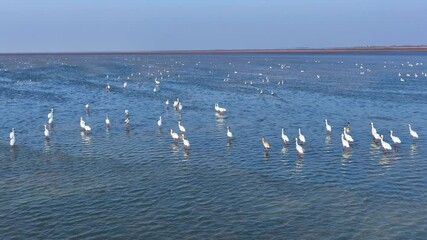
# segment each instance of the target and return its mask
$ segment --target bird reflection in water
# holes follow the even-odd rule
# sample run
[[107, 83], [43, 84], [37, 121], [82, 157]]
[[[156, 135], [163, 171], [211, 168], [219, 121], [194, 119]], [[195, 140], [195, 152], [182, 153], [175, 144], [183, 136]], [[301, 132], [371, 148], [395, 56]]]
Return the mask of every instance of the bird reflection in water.
[[388, 166], [392, 164], [396, 160], [396, 156], [397, 155], [393, 154], [388, 153], [390, 154], [383, 153], [379, 161], [379, 164], [383, 166]]
[[417, 145], [414, 143], [413, 142], [410, 146], [410, 150], [409, 152], [410, 156], [412, 156], [416, 155], [417, 151]]
[[299, 156], [299, 154], [295, 163], [295, 171], [301, 171], [303, 167], [303, 161], [302, 156]]
[[348, 163], [349, 159], [352, 155], [351, 151], [349, 150], [351, 149], [344, 149], [342, 153], [342, 163]]
[[268, 160], [270, 156], [269, 152], [267, 151], [265, 151], [263, 157], [264, 160]]
[[325, 139], [325, 143], [326, 145], [330, 145], [331, 137], [329, 134], [327, 135], [326, 135]]
[[224, 125], [225, 116], [221, 114], [220, 114], [217, 112], [215, 112], [216, 122], [218, 126], [220, 126]]
[[82, 142], [85, 144], [89, 144], [91, 140], [91, 139], [90, 135], [85, 133], [86, 132], [82, 132], [80, 133], [82, 140]]

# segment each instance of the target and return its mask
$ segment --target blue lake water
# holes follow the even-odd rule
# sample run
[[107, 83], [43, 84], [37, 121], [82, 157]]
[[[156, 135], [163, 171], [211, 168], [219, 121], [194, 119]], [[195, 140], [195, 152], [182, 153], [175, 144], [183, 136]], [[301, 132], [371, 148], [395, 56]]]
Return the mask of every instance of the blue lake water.
[[[368, 54], [252, 54], [172, 55], [0, 55], [0, 235], [2, 239], [18, 238], [61, 239], [74, 237], [80, 239], [132, 238], [155, 239], [317, 239], [321, 238], [346, 239], [427, 239], [427, 233], [427, 67], [427, 55], [423, 53], [372, 53]], [[373, 143], [370, 122], [374, 123], [377, 130], [391, 144], [389, 130], [393, 130], [403, 143], [385, 154], [380, 144]], [[187, 152], [180, 140], [176, 145], [169, 134], [169, 128], [178, 131], [178, 119], [185, 126], [190, 148]], [[343, 152], [340, 135], [348, 121], [351, 127], [350, 133], [355, 140], [350, 149]], [[298, 127], [307, 138], [302, 157], [297, 156], [294, 139], [298, 136]], [[50, 128], [50, 139], [46, 142], [43, 133], [50, 108], [54, 108], [54, 124]], [[184, 108], [180, 111], [165, 107], [166, 98], [172, 102], [179, 97]], [[79, 124], [80, 116], [93, 128], [89, 134], [82, 133]], [[414, 144], [409, 133], [408, 122], [421, 137]], [[284, 148], [280, 129], [284, 128], [292, 142]], [[9, 131], [15, 127], [16, 147], [9, 147]], [[228, 109], [224, 115], [215, 114], [215, 102]], [[272, 148], [266, 154], [260, 139], [264, 135]], [[332, 134], [327, 136], [324, 123], [326, 117], [332, 126]], [[226, 126], [232, 127], [234, 139], [227, 141]], [[125, 127], [125, 108], [130, 111], [130, 124]], [[153, 81], [156, 77], [161, 82], [155, 94]], [[112, 127], [105, 128], [105, 118], [109, 114]], [[163, 117], [163, 126], [156, 126], [159, 116]], [[91, 105], [89, 114], [84, 110], [87, 103]], [[111, 91], [107, 93], [104, 86], [111, 84]], [[122, 87], [126, 79], [128, 88]]]

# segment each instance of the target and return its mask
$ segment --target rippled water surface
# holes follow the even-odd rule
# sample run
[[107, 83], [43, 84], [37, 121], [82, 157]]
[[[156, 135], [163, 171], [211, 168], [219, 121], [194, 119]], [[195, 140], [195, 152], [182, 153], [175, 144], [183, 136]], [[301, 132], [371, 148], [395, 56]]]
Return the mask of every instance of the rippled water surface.
[[[427, 239], [427, 140], [427, 55], [419, 53], [395, 53], [391, 54], [309, 54], [293, 55], [271, 54], [190, 55], [0, 55], [0, 235], [1, 239], [18, 238], [60, 239], [75, 237], [79, 239], [133, 238], [154, 239], [285, 239], [353, 238], [360, 239]], [[391, 144], [389, 130], [393, 130], [403, 143], [385, 154], [380, 145], [372, 142], [370, 122], [374, 122], [378, 132]], [[178, 119], [185, 127], [190, 149], [185, 151], [181, 139], [176, 145], [169, 134], [169, 128], [178, 131]], [[352, 136], [355, 140], [350, 149], [343, 152], [340, 135], [346, 122], [350, 122]], [[307, 138], [302, 157], [297, 156], [294, 139], [298, 136], [298, 127]], [[43, 132], [50, 108], [54, 108], [54, 123], [50, 128], [50, 139], [46, 142]], [[180, 111], [165, 107], [166, 98], [172, 102], [179, 97], [184, 108]], [[80, 116], [93, 128], [89, 135], [81, 132], [79, 124]], [[408, 122], [421, 137], [414, 144], [409, 134]], [[15, 127], [16, 147], [9, 147], [9, 131]], [[215, 102], [228, 109], [224, 115], [215, 114]], [[281, 137], [281, 127], [292, 141], [284, 147]], [[270, 152], [265, 152], [260, 139], [263, 135], [270, 144]], [[327, 136], [324, 124], [325, 117], [332, 126], [332, 134]], [[125, 108], [130, 111], [130, 125], [124, 126]], [[229, 142], [226, 135], [226, 126], [231, 126], [234, 136]], [[107, 129], [104, 122], [108, 113], [111, 120], [111, 128]], [[156, 126], [159, 116], [163, 117], [163, 126]], [[105, 91], [106, 82], [111, 84], [110, 94]], [[84, 110], [87, 103], [91, 105], [89, 114]], [[156, 76], [160, 83], [154, 94]], [[128, 82], [128, 88], [123, 87], [124, 80]]]

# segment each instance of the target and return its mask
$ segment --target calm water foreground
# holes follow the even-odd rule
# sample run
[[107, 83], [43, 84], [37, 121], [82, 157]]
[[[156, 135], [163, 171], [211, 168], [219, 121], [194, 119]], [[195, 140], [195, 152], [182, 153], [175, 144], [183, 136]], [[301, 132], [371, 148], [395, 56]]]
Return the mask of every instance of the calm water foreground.
[[[348, 239], [427, 239], [427, 76], [427, 55], [419, 53], [398, 53], [394, 54], [312, 54], [291, 55], [271, 54], [192, 55], [88, 55], [0, 56], [0, 238], [79, 239], [135, 238], [152, 239]], [[380, 145], [372, 143], [369, 122], [374, 122], [377, 129], [390, 144], [389, 129], [403, 141], [398, 148], [384, 154]], [[297, 135], [300, 127], [307, 140], [302, 158], [297, 156], [294, 140], [284, 148], [281, 138], [281, 127], [293, 140]], [[185, 127], [192, 148], [186, 153], [181, 142], [174, 144], [168, 132], [171, 127], [178, 132], [178, 119]], [[342, 151], [340, 135], [346, 122], [351, 124], [351, 134], [355, 140], [349, 151]], [[54, 107], [54, 124], [50, 129], [51, 138], [46, 142], [43, 135], [48, 113]], [[182, 112], [164, 106], [167, 98], [172, 102], [177, 98], [182, 99]], [[93, 131], [86, 135], [80, 131], [79, 120], [82, 115]], [[9, 132], [13, 126], [16, 130], [16, 148], [9, 147]], [[421, 137], [414, 145], [408, 129], [409, 122]], [[225, 115], [214, 114], [214, 102], [228, 109]], [[266, 154], [259, 139], [263, 136], [270, 142], [271, 150]], [[332, 134], [328, 138], [323, 124], [326, 117], [332, 126]], [[124, 109], [130, 110], [130, 124], [126, 128], [124, 121]], [[231, 127], [235, 138], [227, 142], [226, 126]], [[106, 129], [104, 121], [108, 113], [112, 123], [110, 129]], [[153, 93], [155, 77], [161, 81], [157, 93]], [[157, 127], [158, 116], [163, 117], [163, 127]], [[111, 93], [105, 91], [106, 82], [111, 84]], [[88, 115], [84, 107], [88, 102], [91, 110]], [[125, 79], [129, 87], [122, 87]]]

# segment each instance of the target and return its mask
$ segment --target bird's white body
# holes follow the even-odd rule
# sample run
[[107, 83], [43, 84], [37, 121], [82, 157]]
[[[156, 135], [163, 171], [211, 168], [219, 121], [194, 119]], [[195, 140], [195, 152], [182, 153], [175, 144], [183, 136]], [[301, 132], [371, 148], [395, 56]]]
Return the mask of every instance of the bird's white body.
[[172, 129], [170, 129], [170, 134], [174, 141], [177, 141], [179, 139], [179, 135], [175, 132], [174, 133]]
[[215, 112], [216, 111], [219, 113], [223, 113], [227, 111], [225, 108], [220, 107], [218, 103], [216, 103], [214, 107], [215, 108]]
[[348, 141], [344, 138], [344, 134], [341, 134], [341, 139], [343, 148], [349, 148], [350, 146]]
[[383, 140], [383, 135], [381, 135], [380, 141], [381, 139], [381, 144], [385, 152], [388, 150], [391, 150], [392, 149], [391, 145]]
[[47, 126], [45, 124], [44, 127], [44, 135], [47, 139], [48, 138], [50, 134], [48, 128], [47, 130]]
[[178, 98], [176, 98], [178, 99], [174, 101], [173, 106], [175, 108], [177, 108], [179, 103], [180, 102]]
[[85, 106], [86, 111], [88, 112], [90, 110], [90, 106], [91, 105], [87, 104]]
[[232, 138], [233, 136], [233, 135], [231, 131], [230, 127], [227, 127], [227, 136], [228, 138]]
[[306, 141], [305, 137], [301, 132], [300, 127], [298, 130], [299, 134], [299, 138], [298, 136], [300, 142], [304, 144]]
[[169, 99], [167, 99], [165, 103], [167, 108], [169, 105]]
[[281, 136], [284, 144], [287, 144], [289, 141], [289, 139], [287, 135], [285, 135], [284, 130], [284, 128], [282, 128], [282, 131]]
[[129, 117], [126, 117], [125, 122], [126, 125], [130, 123]]
[[189, 149], [190, 148], [190, 144], [188, 140], [184, 138], [186, 137], [184, 136], [186, 135], [182, 134], [182, 137], [184, 148]]
[[326, 129], [328, 133], [331, 133], [332, 128], [331, 127], [328, 123], [327, 119], [325, 119], [325, 123]]
[[347, 134], [346, 129], [345, 127], [343, 133], [345, 139], [349, 142], [353, 142], [354, 141], [352, 137], [350, 136], [352, 135]]
[[414, 140], [419, 138], [419, 137], [416, 131], [412, 130], [410, 123], [409, 125], [408, 123], [410, 134], [412, 136]]
[[303, 148], [298, 143], [298, 138], [295, 138], [296, 148], [297, 151], [299, 155], [302, 155], [304, 152]]
[[185, 133], [186, 131], [185, 127], [181, 125], [181, 121], [178, 121], [178, 126], [181, 133]]
[[372, 134], [375, 141], [376, 142], [381, 139], [380, 134], [379, 135], [376, 131]]
[[53, 120], [53, 108], [52, 108], [49, 113], [48, 115], [47, 113], [47, 118], [50, 119], [52, 118]]
[[377, 130], [375, 128], [373, 123], [371, 121], [371, 134], [374, 136], [377, 132]]
[[157, 124], [160, 128], [162, 124], [162, 118], [160, 115], [158, 122], [157, 120]]
[[108, 114], [105, 120], [106, 126], [109, 127], [110, 125], [110, 120]]
[[390, 136], [394, 144], [400, 144], [401, 142], [400, 138], [396, 136], [393, 135], [393, 131], [390, 131]]
[[15, 144], [15, 136], [14, 131], [15, 131], [13, 127], [12, 129], [9, 136], [10, 138], [10, 146], [14, 146]]
[[81, 116], [80, 121], [80, 126], [83, 130], [85, 127], [85, 122]]

